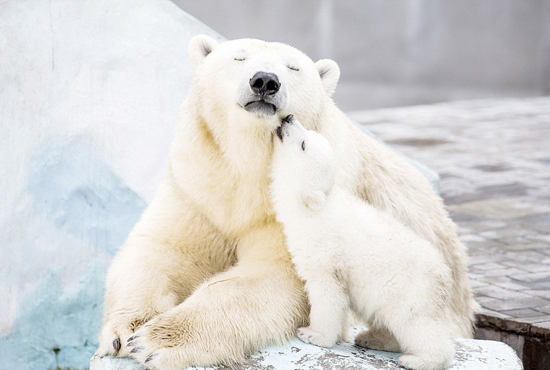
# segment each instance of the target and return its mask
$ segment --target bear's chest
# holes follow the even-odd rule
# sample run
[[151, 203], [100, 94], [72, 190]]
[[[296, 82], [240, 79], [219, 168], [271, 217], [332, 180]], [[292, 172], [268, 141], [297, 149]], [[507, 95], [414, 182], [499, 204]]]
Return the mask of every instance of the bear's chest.
[[268, 167], [258, 168], [243, 175], [222, 166], [206, 166], [195, 163], [193, 165], [187, 164], [184, 171], [179, 172], [176, 180], [183, 191], [198, 208], [203, 215], [207, 217], [212, 224], [228, 237], [239, 237], [248, 230], [275, 218], [271, 202], [269, 190], [270, 180], [268, 174]]
[[233, 179], [229, 179], [209, 189], [210, 199], [206, 204], [208, 211], [207, 215], [216, 226], [225, 233], [233, 236], [237, 236], [256, 226], [257, 224], [264, 223], [270, 219], [274, 219], [274, 214], [271, 203], [269, 189], [269, 181], [266, 175], [264, 178], [248, 179], [250, 178]]

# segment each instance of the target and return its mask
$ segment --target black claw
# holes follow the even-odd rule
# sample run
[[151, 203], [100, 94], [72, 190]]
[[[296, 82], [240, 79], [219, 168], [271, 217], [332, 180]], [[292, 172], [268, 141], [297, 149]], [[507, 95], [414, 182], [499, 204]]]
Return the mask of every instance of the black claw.
[[119, 337], [112, 341], [114, 342], [112, 344], [115, 350], [115, 352], [119, 353], [117, 352], [120, 350], [121, 346], [121, 345]]
[[136, 353], [142, 350], [144, 348], [140, 347], [135, 347], [129, 352], [132, 353]]
[[143, 362], [146, 363], [152, 360], [152, 359], [158, 354], [154, 353], [150, 355], [149, 355], [145, 361]]
[[288, 115], [288, 116], [283, 119], [283, 122], [291, 123], [294, 118], [295, 117], [291, 114]]
[[129, 342], [137, 338], [138, 336], [136, 335], [134, 335], [130, 337], [127, 339], [127, 342]]
[[136, 343], [132, 342], [128, 342], [127, 345], [127, 347], [132, 347], [136, 345]]

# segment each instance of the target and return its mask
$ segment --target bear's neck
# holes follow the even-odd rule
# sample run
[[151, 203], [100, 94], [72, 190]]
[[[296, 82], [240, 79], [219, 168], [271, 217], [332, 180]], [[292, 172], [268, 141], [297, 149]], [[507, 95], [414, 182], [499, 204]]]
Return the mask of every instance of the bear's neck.
[[269, 166], [273, 149], [273, 132], [276, 126], [275, 124], [267, 124], [255, 122], [234, 122], [228, 119], [224, 122], [207, 122], [204, 118], [198, 123], [202, 126], [201, 131], [208, 135], [213, 139], [218, 155], [223, 158], [232, 172], [244, 176], [248, 176], [261, 173], [266, 176], [266, 170]]
[[[194, 157], [194, 162], [207, 171], [214, 169], [219, 172], [216, 177], [224, 173], [228, 176], [245, 181], [258, 181], [263, 183], [268, 178], [272, 160], [274, 132], [282, 120], [276, 116], [268, 117], [264, 120], [260, 120], [248, 113], [239, 113], [235, 116], [228, 115], [218, 112], [201, 112], [201, 106], [195, 100], [187, 100], [182, 107], [178, 132], [172, 147], [172, 161], [177, 162], [179, 158], [187, 158]], [[324, 118], [325, 108], [306, 117], [301, 118], [302, 124], [308, 129], [319, 130], [320, 123]], [[190, 163], [174, 163], [174, 167], [185, 168]]]

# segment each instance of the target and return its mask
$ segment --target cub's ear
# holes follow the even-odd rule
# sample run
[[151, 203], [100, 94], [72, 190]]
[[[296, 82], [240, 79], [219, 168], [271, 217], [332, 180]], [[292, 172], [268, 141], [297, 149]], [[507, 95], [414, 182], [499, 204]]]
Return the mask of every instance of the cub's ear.
[[302, 198], [306, 207], [307, 207], [313, 211], [318, 211], [322, 208], [326, 201], [326, 197], [325, 193], [319, 190], [312, 190], [314, 191], [305, 192], [302, 194]]
[[321, 59], [315, 63], [315, 67], [316, 66], [321, 79], [322, 84], [325, 90], [329, 96], [332, 96], [340, 77], [340, 70], [336, 62], [332, 60], [328, 59]]
[[204, 34], [200, 34], [195, 36], [191, 39], [189, 43], [188, 50], [189, 59], [194, 68], [197, 68], [203, 61], [205, 57], [209, 54], [218, 46], [218, 42], [212, 38]]

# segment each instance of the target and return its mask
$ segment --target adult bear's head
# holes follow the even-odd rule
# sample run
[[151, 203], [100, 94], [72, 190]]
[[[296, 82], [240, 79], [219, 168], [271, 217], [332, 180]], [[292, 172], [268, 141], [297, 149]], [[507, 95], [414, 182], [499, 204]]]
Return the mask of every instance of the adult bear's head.
[[189, 43], [189, 56], [194, 69], [193, 87], [201, 115], [208, 121], [217, 121], [236, 122], [250, 124], [264, 124], [272, 131], [278, 126], [281, 120], [289, 114], [294, 114], [304, 122], [308, 122], [308, 117], [315, 117], [334, 91], [340, 75], [339, 68], [333, 60], [324, 59], [315, 63], [302, 52], [288, 45], [251, 39], [242, 39], [224, 42], [220, 44], [210, 37], [203, 35], [197, 35]]

